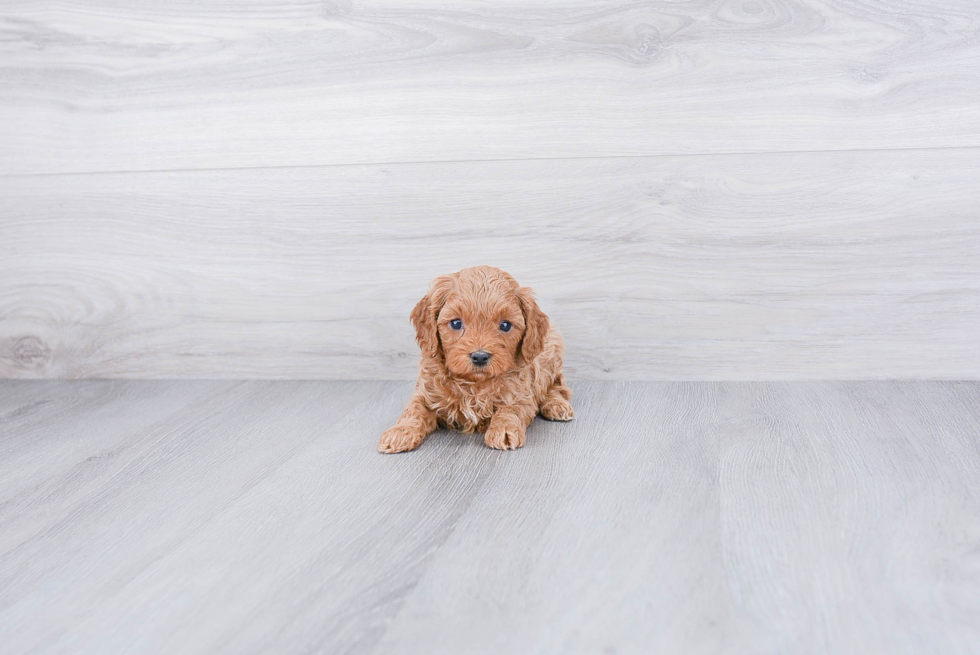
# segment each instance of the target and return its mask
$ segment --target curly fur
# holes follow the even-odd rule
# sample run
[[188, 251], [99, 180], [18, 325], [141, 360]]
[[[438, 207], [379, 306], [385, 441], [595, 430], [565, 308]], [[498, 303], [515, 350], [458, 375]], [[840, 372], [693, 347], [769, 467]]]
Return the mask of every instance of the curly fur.
[[[383, 433], [377, 447], [384, 454], [416, 449], [427, 435], [440, 426], [466, 432], [484, 432], [487, 447], [512, 450], [524, 445], [526, 428], [537, 414], [551, 420], [572, 420], [571, 391], [566, 385], [562, 370], [564, 341], [535, 302], [532, 289], [519, 286], [513, 277], [498, 268], [479, 266], [434, 279], [427, 295], [412, 309], [411, 318], [422, 354], [416, 390], [396, 425]], [[476, 365], [470, 356], [477, 351], [491, 356], [485, 365]], [[500, 328], [503, 320], [513, 325], [507, 332]], [[453, 329], [453, 320], [460, 320], [461, 328]]]

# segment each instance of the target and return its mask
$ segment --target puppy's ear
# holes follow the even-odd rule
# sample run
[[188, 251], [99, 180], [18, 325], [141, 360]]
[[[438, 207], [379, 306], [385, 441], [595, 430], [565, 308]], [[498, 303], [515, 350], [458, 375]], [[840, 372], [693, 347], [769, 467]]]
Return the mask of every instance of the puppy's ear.
[[411, 313], [410, 319], [416, 330], [417, 341], [424, 355], [431, 357], [435, 357], [441, 353], [441, 342], [438, 335], [437, 322], [438, 315], [446, 301], [452, 288], [452, 276], [442, 276], [433, 280], [428, 294], [420, 300]]
[[530, 362], [543, 350], [545, 338], [549, 328], [549, 321], [547, 316], [540, 310], [533, 296], [533, 290], [528, 287], [522, 287], [515, 291], [525, 319], [525, 330], [519, 348], [521, 356], [525, 362]]

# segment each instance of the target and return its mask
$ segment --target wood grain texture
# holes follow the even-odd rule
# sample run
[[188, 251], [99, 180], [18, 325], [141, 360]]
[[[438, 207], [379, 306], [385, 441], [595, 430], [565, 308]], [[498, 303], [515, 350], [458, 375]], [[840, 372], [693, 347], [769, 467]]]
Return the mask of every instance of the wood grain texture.
[[438, 432], [413, 454], [383, 457], [373, 450], [378, 433], [395, 419], [412, 386], [406, 382], [0, 381], [0, 552], [0, 640], [6, 653], [353, 653], [827, 653], [975, 653], [980, 647], [980, 497], [974, 483], [980, 473], [980, 384], [927, 382], [693, 383], [583, 383], [575, 385], [577, 418], [570, 424], [533, 423], [526, 448], [509, 454], [488, 450], [477, 437]]
[[980, 497], [975, 481], [980, 473], [980, 385], [974, 383], [923, 384], [899, 382], [752, 385], [751, 402], [739, 406], [721, 450], [722, 528], [727, 576], [733, 602], [732, 652], [841, 653], [971, 653], [980, 650]]
[[407, 315], [434, 276], [480, 263], [499, 265], [533, 288], [568, 342], [567, 370], [573, 379], [648, 379], [980, 378], [980, 166], [980, 149], [892, 152], [811, 153], [510, 162], [486, 162], [11, 178], [0, 181], [0, 377], [411, 379], [418, 357]]
[[114, 1], [41, 3], [29, 0], [6, 1], [0, 25], [0, 174], [50, 173], [366, 163], [744, 152], [980, 146], [980, 7], [971, 0], [891, 0], [884, 2], [801, 0], [743, 0], [634, 3], [624, 1], [487, 3], [453, 0], [408, 4], [399, 1], [339, 2], [198, 1], [127, 3]]
[[409, 594], [381, 640], [377, 652], [451, 653], [719, 653], [724, 645], [728, 610], [721, 554], [719, 465], [719, 385], [650, 385], [607, 383], [576, 387], [576, 419], [571, 425], [548, 424], [538, 419], [527, 439], [531, 448], [494, 471], [433, 562], [429, 572]]

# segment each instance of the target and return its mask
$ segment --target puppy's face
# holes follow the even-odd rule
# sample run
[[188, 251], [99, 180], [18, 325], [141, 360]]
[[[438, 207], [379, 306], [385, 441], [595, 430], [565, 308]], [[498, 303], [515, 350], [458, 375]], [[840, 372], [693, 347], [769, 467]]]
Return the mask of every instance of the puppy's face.
[[439, 313], [437, 325], [447, 368], [454, 377], [477, 381], [497, 376], [515, 368], [518, 351], [525, 328], [524, 316], [514, 293], [493, 293], [488, 290], [481, 290], [475, 293], [453, 294]]
[[441, 357], [449, 373], [454, 377], [471, 381], [481, 381], [498, 376], [532, 360], [543, 347], [544, 336], [548, 328], [548, 319], [537, 306], [530, 289], [520, 287], [510, 275], [492, 267], [475, 267], [435, 279], [429, 294], [416, 306], [412, 316], [423, 352], [431, 357]]

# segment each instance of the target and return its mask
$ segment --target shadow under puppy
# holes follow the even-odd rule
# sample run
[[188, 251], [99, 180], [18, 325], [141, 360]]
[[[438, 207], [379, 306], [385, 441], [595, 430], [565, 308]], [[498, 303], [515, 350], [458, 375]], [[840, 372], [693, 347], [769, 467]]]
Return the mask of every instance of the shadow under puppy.
[[535, 302], [531, 288], [519, 286], [512, 276], [497, 268], [481, 265], [434, 279], [429, 292], [410, 313], [422, 353], [416, 390], [397, 423], [381, 435], [377, 450], [388, 454], [416, 449], [426, 436], [440, 427], [468, 432], [485, 432], [485, 445], [499, 449], [515, 449], [524, 445], [526, 428], [538, 413], [548, 420], [568, 421], [572, 419], [571, 390], [566, 385], [562, 369], [565, 343]]

